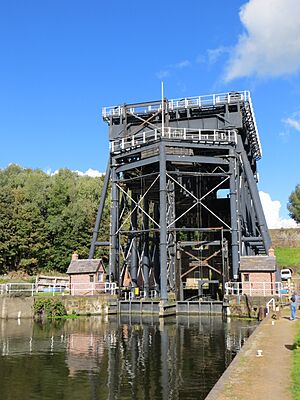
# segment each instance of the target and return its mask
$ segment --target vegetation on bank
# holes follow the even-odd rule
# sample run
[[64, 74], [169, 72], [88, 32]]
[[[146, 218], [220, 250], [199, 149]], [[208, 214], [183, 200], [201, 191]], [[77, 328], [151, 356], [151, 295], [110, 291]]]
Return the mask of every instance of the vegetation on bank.
[[299, 380], [300, 372], [300, 328], [298, 328], [298, 332], [296, 336], [294, 345], [293, 356], [292, 377], [292, 388], [293, 400], [300, 400], [300, 378]]
[[[47, 272], [52, 270], [65, 272], [70, 261], [72, 252], [76, 249], [81, 258], [87, 258], [103, 183], [103, 177], [93, 178], [86, 176], [81, 176], [67, 169], [61, 169], [55, 175], [50, 175], [40, 170], [25, 169], [16, 165], [12, 165], [0, 171], [0, 274], [21, 270], [31, 275], [40, 271]], [[103, 231], [101, 235], [104, 241], [109, 239], [109, 204], [105, 206]], [[100, 248], [98, 256], [105, 256]]]
[[[22, 281], [28, 281], [28, 275], [34, 275], [39, 272], [51, 274], [51, 271], [65, 273], [70, 261], [72, 252], [76, 249], [79, 254], [80, 258], [87, 258], [104, 178], [103, 177], [93, 178], [86, 176], [81, 176], [67, 169], [62, 169], [51, 176], [41, 170], [26, 169], [16, 165], [11, 165], [0, 171], [0, 275], [8, 274], [0, 277], [0, 283], [9, 281], [13, 275], [13, 282]], [[275, 245], [275, 250], [279, 267], [299, 267], [300, 273], [300, 248], [293, 248], [279, 247]], [[109, 198], [105, 205], [100, 235], [102, 241], [109, 241]], [[295, 218], [297, 217], [299, 188], [296, 188], [295, 192], [291, 198], [289, 207]], [[98, 248], [96, 256], [103, 257], [105, 261], [108, 257], [107, 248]], [[16, 271], [20, 274], [24, 273], [23, 277], [11, 274]]]
[[61, 300], [60, 299], [52, 298], [37, 298], [39, 299], [35, 299], [34, 306], [33, 305], [35, 319], [39, 319], [42, 320], [46, 318], [50, 319], [61, 318], [67, 315], [67, 314], [66, 310]]
[[289, 267], [293, 268], [294, 266], [295, 271], [299, 272], [300, 272], [300, 270], [298, 271], [297, 271], [297, 267], [300, 269], [300, 248], [299, 248], [298, 248], [276, 247], [278, 248], [275, 248], [276, 261], [278, 266], [283, 267]]

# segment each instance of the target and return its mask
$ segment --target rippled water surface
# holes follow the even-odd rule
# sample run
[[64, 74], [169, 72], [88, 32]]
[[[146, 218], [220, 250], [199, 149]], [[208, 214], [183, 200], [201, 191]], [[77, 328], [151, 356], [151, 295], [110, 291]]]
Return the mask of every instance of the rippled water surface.
[[223, 321], [221, 317], [203, 317], [180, 317], [164, 320], [153, 318], [112, 317], [107, 320], [92, 317], [84, 319], [70, 320], [41, 324], [30, 321], [0, 320], [0, 400], [58, 400], [147, 399], [151, 400], [180, 399], [203, 399], [221, 375], [243, 343], [255, 328], [256, 322], [239, 320]]

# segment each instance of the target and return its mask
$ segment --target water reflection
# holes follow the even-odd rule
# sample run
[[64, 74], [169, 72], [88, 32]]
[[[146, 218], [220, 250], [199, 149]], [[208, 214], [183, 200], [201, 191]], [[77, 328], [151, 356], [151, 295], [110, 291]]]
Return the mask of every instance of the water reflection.
[[58, 395], [67, 400], [86, 399], [164, 399], [204, 399], [207, 394], [246, 339], [255, 328], [256, 322], [235, 320], [224, 321], [219, 317], [180, 317], [164, 320], [153, 317], [136, 317], [123, 316], [110, 318], [106, 321], [100, 318], [90, 318], [39, 324], [23, 319], [20, 324], [13, 320], [0, 320], [0, 347], [1, 351], [0, 364], [0, 377], [1, 399], [57, 399]]

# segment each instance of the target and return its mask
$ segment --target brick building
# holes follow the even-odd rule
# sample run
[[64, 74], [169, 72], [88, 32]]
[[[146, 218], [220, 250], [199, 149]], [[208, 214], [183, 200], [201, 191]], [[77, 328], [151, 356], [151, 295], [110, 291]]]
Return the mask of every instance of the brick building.
[[67, 273], [69, 276], [70, 290], [70, 294], [75, 295], [94, 295], [98, 294], [104, 290], [104, 286], [106, 277], [106, 272], [105, 267], [101, 259], [85, 259], [79, 260], [77, 254], [73, 254], [71, 263], [68, 268]]
[[276, 258], [274, 255], [264, 256], [254, 256], [242, 256], [240, 262], [240, 268], [242, 287], [242, 293], [252, 296], [266, 296], [275, 295], [277, 290], [275, 282], [276, 282]]

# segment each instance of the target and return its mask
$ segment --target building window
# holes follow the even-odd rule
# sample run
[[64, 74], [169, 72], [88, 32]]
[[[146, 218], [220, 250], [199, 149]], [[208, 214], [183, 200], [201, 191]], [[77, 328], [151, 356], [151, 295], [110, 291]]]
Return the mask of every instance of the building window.
[[101, 271], [99, 272], [98, 273], [98, 282], [103, 282], [103, 277], [104, 273]]
[[89, 275], [90, 281], [90, 282], [94, 282], [94, 275]]
[[249, 276], [249, 274], [244, 274], [244, 280], [245, 282], [249, 282], [250, 281]]

